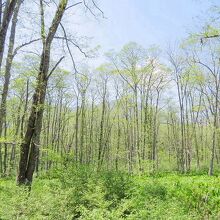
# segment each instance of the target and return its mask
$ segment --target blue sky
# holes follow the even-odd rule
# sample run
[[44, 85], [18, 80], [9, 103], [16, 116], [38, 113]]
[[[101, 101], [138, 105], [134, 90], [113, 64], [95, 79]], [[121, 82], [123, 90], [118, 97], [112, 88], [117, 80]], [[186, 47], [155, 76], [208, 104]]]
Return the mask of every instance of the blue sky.
[[92, 45], [102, 45], [102, 51], [107, 51], [111, 49], [119, 50], [122, 46], [130, 41], [134, 41], [146, 47], [154, 44], [158, 45], [162, 48], [166, 48], [168, 44], [180, 40], [186, 36], [200, 25], [200, 20], [197, 16], [204, 17], [208, 10], [212, 4], [220, 4], [220, 0], [99, 0], [98, 2], [100, 7], [104, 12], [107, 19], [100, 19], [97, 21], [88, 15], [86, 20], [83, 23], [83, 28], [80, 24], [80, 33], [86, 36], [90, 36], [94, 37]]

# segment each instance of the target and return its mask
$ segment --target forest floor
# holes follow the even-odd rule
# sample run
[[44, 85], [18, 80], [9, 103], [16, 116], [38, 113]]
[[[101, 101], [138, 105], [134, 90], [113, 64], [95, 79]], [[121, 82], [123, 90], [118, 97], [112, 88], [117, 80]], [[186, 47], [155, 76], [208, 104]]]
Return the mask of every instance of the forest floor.
[[98, 174], [85, 169], [81, 169], [76, 170], [72, 169], [58, 170], [49, 175], [45, 175], [34, 179], [31, 193], [24, 187], [17, 187], [14, 179], [0, 179], [0, 220], [27, 219], [40, 219], [55, 219], [60, 220], [65, 219], [110, 220], [131, 219], [133, 220], [158, 219], [220, 219], [220, 177], [216, 176], [210, 177], [206, 175], [190, 175], [164, 174], [149, 176], [130, 176], [124, 173], [114, 172], [105, 172]]

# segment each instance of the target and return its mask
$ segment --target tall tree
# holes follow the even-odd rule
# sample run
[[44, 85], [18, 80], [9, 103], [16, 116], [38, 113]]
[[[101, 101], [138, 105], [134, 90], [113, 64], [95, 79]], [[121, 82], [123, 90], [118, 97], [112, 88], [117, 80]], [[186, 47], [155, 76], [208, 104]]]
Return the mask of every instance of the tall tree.
[[[4, 51], [5, 46], [5, 42], [8, 29], [10, 23], [15, 7], [18, 0], [8, 0], [5, 2], [5, 6], [3, 14], [3, 18], [1, 19], [0, 34], [0, 71], [1, 69], [2, 63]], [[1, 17], [2, 11], [2, 1], [1, 4], [0, 15]]]
[[[36, 87], [35, 92], [33, 96], [33, 100], [30, 115], [28, 120], [27, 129], [23, 140], [21, 145], [20, 154], [20, 158], [18, 174], [17, 180], [18, 184], [32, 184], [33, 174], [36, 166], [36, 162], [38, 158], [39, 154], [40, 134], [41, 132], [44, 107], [47, 85], [49, 77], [54, 69], [54, 67], [49, 73], [50, 58], [51, 46], [58, 27], [64, 14], [65, 10], [67, 6], [68, 0], [60, 0], [51, 25], [49, 29], [47, 36], [45, 32], [44, 13], [44, 7], [43, 2], [44, 1], [40, 0], [41, 10], [41, 35], [42, 39], [43, 49], [41, 56], [40, 64]], [[55, 67], [59, 64], [60, 60]]]
[[12, 20], [11, 30], [9, 39], [9, 43], [8, 52], [7, 56], [5, 69], [4, 80], [3, 90], [1, 99], [0, 108], [0, 137], [2, 133], [2, 130], [6, 115], [6, 102], [8, 94], [9, 86], [10, 82], [11, 72], [12, 62], [14, 54], [14, 45], [15, 41], [16, 29], [18, 18], [18, 14], [21, 4], [23, 0], [18, 0], [15, 8], [14, 13]]

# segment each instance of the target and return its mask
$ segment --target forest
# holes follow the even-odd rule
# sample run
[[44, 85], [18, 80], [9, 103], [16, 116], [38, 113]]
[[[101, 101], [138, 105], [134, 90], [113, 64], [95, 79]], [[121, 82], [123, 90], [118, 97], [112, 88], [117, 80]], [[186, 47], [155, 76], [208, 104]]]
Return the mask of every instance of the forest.
[[[0, 0], [0, 220], [25, 219], [65, 219], [110, 220], [131, 219], [220, 219], [220, 28], [219, 24], [220, 6], [218, 1], [211, 2], [204, 17], [191, 24], [194, 28], [178, 41], [167, 43], [166, 48], [153, 44], [142, 45], [132, 39], [119, 47], [103, 52], [101, 43], [97, 45], [91, 44], [94, 30], [88, 30], [91, 36], [84, 36], [83, 25], [87, 29], [86, 19], [101, 26], [105, 20], [111, 21], [102, 5], [107, 1], [85, 0]], [[139, 0], [133, 4], [138, 4], [145, 1]], [[167, 0], [171, 5], [174, 0]], [[122, 0], [128, 4], [130, 0]], [[116, 0], [109, 4], [117, 4]], [[199, 5], [199, 1], [192, 4]]]

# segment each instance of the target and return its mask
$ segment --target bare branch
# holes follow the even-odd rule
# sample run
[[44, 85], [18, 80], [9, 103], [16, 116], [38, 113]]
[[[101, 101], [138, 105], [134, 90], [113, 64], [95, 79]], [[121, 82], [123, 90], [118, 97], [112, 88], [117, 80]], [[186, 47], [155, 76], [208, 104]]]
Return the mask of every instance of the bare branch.
[[35, 39], [25, 43], [19, 46], [14, 50], [13, 57], [15, 56], [20, 49], [26, 46], [38, 41], [42, 39], [43, 38], [37, 38], [39, 39]]
[[48, 79], [56, 69], [61, 62], [64, 58], [64, 56], [62, 56], [52, 69], [48, 75], [47, 78]]
[[79, 2], [74, 4], [67, 7], [65, 10], [67, 10], [78, 5], [84, 3], [81, 1]]
[[77, 43], [73, 42], [73, 40], [69, 38], [56, 36], [56, 37], [53, 38], [57, 39], [61, 39], [69, 42], [75, 46], [75, 48], [76, 46], [78, 50], [87, 58], [89, 57], [86, 53], [86, 52], [81, 49], [81, 48]]
[[100, 8], [101, 7], [98, 7], [96, 3], [95, 4], [94, 0], [92, 0], [93, 5], [99, 10], [97, 11], [100, 11], [102, 15], [103, 18], [105, 18], [104, 13]]
[[62, 29], [64, 33], [64, 37], [66, 41], [66, 45], [71, 58], [73, 64], [73, 68], [74, 68], [76, 74], [78, 72], [76, 68], [76, 66], [72, 53], [70, 49], [68, 40], [66, 39], [68, 39], [67, 36], [64, 26], [63, 27], [62, 23], [60, 23]]

